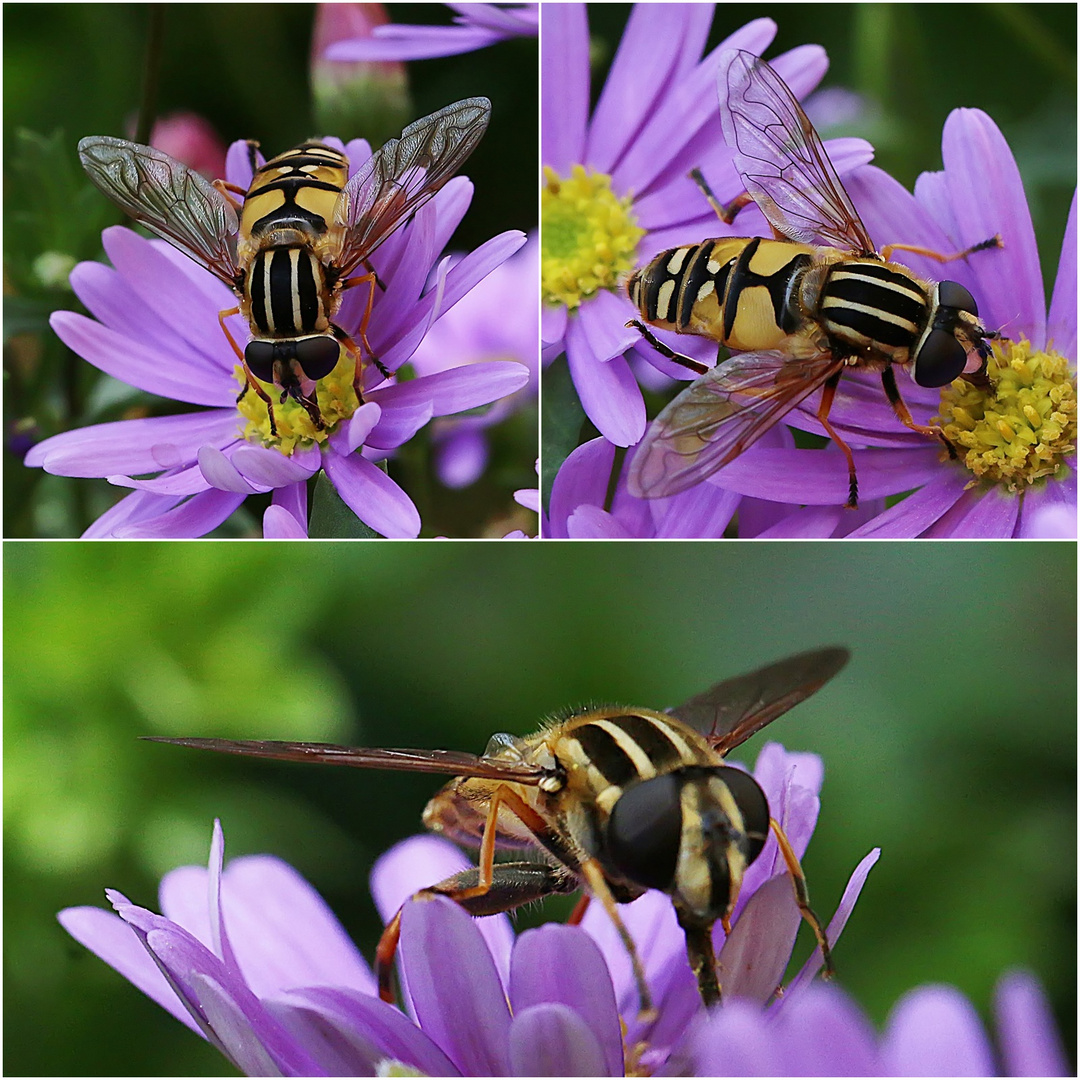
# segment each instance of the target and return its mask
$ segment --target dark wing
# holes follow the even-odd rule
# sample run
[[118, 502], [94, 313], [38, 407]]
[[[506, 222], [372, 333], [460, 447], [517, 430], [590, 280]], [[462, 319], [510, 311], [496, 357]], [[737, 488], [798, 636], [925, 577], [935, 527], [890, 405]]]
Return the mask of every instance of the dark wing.
[[491, 107], [489, 99], [478, 97], [461, 100], [415, 122], [404, 129], [400, 137], [384, 144], [348, 182], [339, 201], [336, 215], [338, 223], [345, 226], [345, 237], [341, 252], [334, 262], [344, 277], [364, 258], [370, 255], [388, 236], [437, 193], [458, 170], [475, 148], [488, 125]]
[[783, 236], [801, 243], [823, 243], [867, 255], [876, 249], [829, 159], [816, 131], [787, 85], [765, 61], [745, 51], [731, 50], [720, 55], [718, 81], [721, 119], [725, 140], [735, 153], [734, 162], [750, 193], [772, 226]]
[[844, 365], [827, 350], [801, 360], [779, 352], [744, 352], [716, 366], [676, 396], [651, 423], [631, 462], [627, 485], [631, 494], [639, 498], [657, 498], [673, 495], [690, 488], [736, 458], [774, 424]]
[[128, 214], [233, 287], [237, 275], [236, 252], [237, 214], [225, 197], [198, 173], [154, 148], [111, 137], [84, 137], [77, 146], [81, 163], [93, 183]]
[[721, 682], [669, 712], [675, 717], [706, 736], [713, 748], [723, 755], [816, 691], [843, 668], [851, 655], [845, 647], [829, 647], [795, 655], [742, 676]]
[[142, 737], [147, 741], [159, 742], [226, 753], [273, 759], [399, 771], [409, 771], [502, 780], [523, 784], [537, 784], [545, 773], [535, 766], [483, 757], [457, 751], [378, 748], [357, 748], [331, 744], [278, 741], [234, 740], [214, 738], [184, 738]]

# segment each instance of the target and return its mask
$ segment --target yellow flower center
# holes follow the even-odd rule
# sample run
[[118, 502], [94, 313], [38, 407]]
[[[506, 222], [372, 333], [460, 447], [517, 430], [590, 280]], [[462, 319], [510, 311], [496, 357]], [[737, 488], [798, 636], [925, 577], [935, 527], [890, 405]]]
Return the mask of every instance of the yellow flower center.
[[995, 342], [987, 370], [992, 386], [982, 388], [958, 379], [942, 390], [938, 421], [967, 468], [978, 478], [998, 483], [1015, 493], [1040, 478], [1051, 476], [1063, 478], [1068, 471], [1063, 459], [1075, 450], [1077, 433], [1076, 380], [1065, 358], [1053, 351], [1035, 351], [1027, 340], [1014, 342], [1003, 339]]
[[[324, 443], [340, 421], [350, 418], [360, 405], [352, 386], [356, 362], [343, 348], [338, 363], [332, 372], [316, 383], [316, 398], [325, 427], [321, 430], [316, 428], [307, 410], [291, 397], [279, 404], [280, 391], [271, 384], [258, 381], [272, 401], [277, 435], [271, 435], [267, 405], [251, 388], [237, 404], [237, 409], [247, 422], [242, 435], [248, 441], [277, 449], [288, 456], [298, 447], [306, 448], [316, 443]], [[236, 365], [234, 375], [242, 387], [246, 381], [242, 366]]]
[[632, 198], [618, 198], [611, 188], [611, 176], [588, 172], [582, 165], [575, 165], [569, 178], [561, 178], [549, 167], [545, 168], [545, 183], [542, 194], [541, 265], [542, 294], [547, 303], [565, 305], [572, 310], [601, 289], [613, 288], [621, 277], [633, 269], [636, 246], [646, 232], [637, 225], [631, 210]]

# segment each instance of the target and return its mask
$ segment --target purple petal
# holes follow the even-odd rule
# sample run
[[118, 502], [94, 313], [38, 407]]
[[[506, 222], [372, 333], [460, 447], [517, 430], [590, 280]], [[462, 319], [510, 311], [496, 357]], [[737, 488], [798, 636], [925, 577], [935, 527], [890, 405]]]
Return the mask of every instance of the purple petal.
[[1049, 482], [1025, 494], [1020, 524], [1016, 534], [1020, 538], [1049, 539], [1077, 539], [1077, 490], [1076, 459], [1074, 455], [1067, 461], [1071, 473], [1065, 480], [1054, 483]]
[[237, 416], [234, 409], [227, 409], [107, 423], [78, 429], [51, 437], [31, 448], [23, 462], [30, 467], [40, 466], [54, 475], [101, 477], [117, 473], [138, 475], [176, 468], [194, 461], [199, 447], [205, 445], [224, 446], [237, 437]]
[[1005, 1067], [1005, 1075], [1016, 1077], [1025, 1076], [1046, 1076], [1063, 1077], [1075, 1074], [1068, 1063], [1064, 1048], [1046, 1000], [1037, 981], [1028, 972], [1014, 971], [1003, 976], [995, 993], [994, 1009], [999, 1035], [1000, 1048]]
[[[431, 402], [425, 393], [399, 401], [387, 402], [387, 407], [381, 414], [379, 421], [366, 436], [364, 441], [370, 448], [378, 450], [392, 450], [404, 444], [429, 423], [434, 414]], [[360, 434], [360, 430], [349, 429], [348, 444], [352, 444]], [[330, 442], [338, 452], [342, 452], [333, 435]], [[377, 394], [384, 391], [373, 391]]]
[[[826, 937], [831, 949], [839, 939], [864, 885], [869, 872], [880, 857], [880, 848], [875, 848], [859, 863], [848, 882], [843, 895], [834, 915], [826, 929]], [[792, 995], [801, 987], [808, 985], [823, 965], [823, 961], [820, 949], [816, 945], [813, 953], [794, 980], [789, 984], [786, 995], [781, 1004], [792, 999]]]
[[640, 334], [635, 328], [624, 325], [634, 313], [626, 297], [607, 290], [601, 290], [578, 309], [577, 333], [571, 332], [581, 348], [587, 351], [594, 361], [605, 362], [614, 357], [619, 357], [640, 340]]
[[221, 407], [234, 405], [236, 384], [229, 375], [223, 374], [219, 381], [193, 377], [192, 369], [184, 363], [183, 356], [156, 348], [143, 341], [133, 340], [86, 317], [73, 312], [55, 311], [49, 318], [50, 325], [61, 340], [86, 361], [123, 382], [153, 394], [179, 401], [200, 405]]
[[489, 443], [484, 433], [476, 429], [461, 429], [451, 433], [438, 443], [436, 467], [440, 482], [445, 486], [454, 490], [460, 490], [473, 484], [481, 477], [489, 462]]
[[289, 456], [267, 447], [252, 445], [244, 445], [233, 451], [229, 459], [240, 478], [264, 490], [274, 489], [302, 483], [315, 474], [321, 466], [321, 456], [318, 450], [307, 452], [300, 450]]
[[586, 413], [607, 440], [617, 446], [632, 446], [640, 440], [645, 430], [646, 416], [642, 395], [627, 361], [619, 355], [605, 363], [597, 363], [582, 338], [581, 318], [570, 321], [567, 337], [567, 359], [574, 385]]
[[263, 539], [306, 539], [308, 535], [306, 527], [306, 516], [304, 521], [299, 520], [296, 515], [282, 506], [275, 504], [267, 508], [263, 516]]
[[1047, 323], [1047, 341], [1049, 346], [1075, 362], [1077, 354], [1077, 199], [1074, 191], [1063, 242]]
[[[367, 400], [330, 438], [330, 444], [337, 453], [346, 456], [352, 453], [367, 442], [369, 436], [382, 417], [382, 408], [373, 401]], [[414, 434], [418, 427], [411, 432]]]
[[198, 450], [198, 462], [200, 470], [207, 483], [221, 491], [237, 493], [244, 496], [257, 493], [258, 489], [243, 477], [224, 453], [214, 447], [204, 446]]
[[512, 394], [527, 384], [529, 377], [528, 368], [514, 361], [489, 361], [464, 365], [389, 386], [372, 392], [369, 397], [387, 411], [400, 406], [409, 406], [422, 401], [430, 404], [434, 415], [447, 416], [483, 406]]
[[950, 986], [925, 986], [914, 989], [903, 996], [890, 1013], [882, 1039], [881, 1052], [890, 1076], [994, 1076], [997, 1072], [991, 1049], [975, 1009], [959, 991]]
[[837, 987], [813, 985], [777, 1014], [772, 1030], [785, 1059], [778, 1073], [782, 1076], [874, 1076], [883, 1074], [874, 1031], [856, 1005]]
[[706, 1020], [693, 1030], [688, 1044], [693, 1064], [693, 1076], [782, 1076], [783, 1072], [781, 1049], [771, 1029], [766, 1014], [759, 1006], [744, 1000], [734, 1000], [711, 1012]]
[[206, 1037], [130, 926], [116, 915], [99, 908], [86, 906], [64, 909], [56, 917], [67, 932], [145, 994], [200, 1036]]
[[561, 176], [568, 176], [574, 163], [584, 163], [586, 130], [589, 104], [589, 36], [585, 4], [573, 3], [553, 5], [545, 12], [540, 34], [542, 163], [552, 168]]
[[493, 31], [471, 26], [414, 26], [398, 24], [375, 28], [395, 33], [360, 39], [340, 41], [329, 46], [322, 59], [343, 62], [416, 60], [456, 55], [477, 50], [501, 40], [503, 36]]
[[816, 539], [832, 537], [836, 533], [837, 527], [845, 513], [845, 508], [838, 506], [802, 507], [785, 516], [769, 527], [750, 534], [740, 531], [741, 536], [752, 535], [759, 538], [799, 539]]
[[969, 539], [1008, 538], [1014, 537], [1022, 505], [1021, 497], [996, 486], [991, 486], [985, 490], [973, 489], [967, 492], [940, 518], [921, 534], [927, 538], [965, 538]]
[[178, 499], [206, 491], [211, 487], [197, 463], [189, 467], [164, 473], [146, 480], [135, 479], [126, 475], [110, 474], [106, 478], [110, 484], [167, 496], [172, 496]]
[[979, 242], [999, 232], [1005, 245], [991, 269], [987, 260], [972, 265], [978, 277], [980, 314], [983, 320], [1015, 340], [1023, 335], [1039, 346], [1045, 341], [1045, 305], [1042, 278], [1034, 232], [1021, 178], [1010, 148], [991, 118], [978, 109], [956, 109], [949, 115], [944, 126], [942, 146], [946, 183], [960, 233], [953, 239], [962, 246]]
[[554, 307], [546, 303], [541, 306], [541, 341], [544, 346], [560, 343], [565, 335], [568, 318], [568, 312], [565, 306]]
[[[510, 975], [509, 998], [514, 1015], [519, 1018], [523, 1010], [544, 1003], [558, 1003], [569, 1008], [591, 1034], [589, 1049], [599, 1050], [601, 1072], [574, 1070], [563, 1074], [537, 1073], [543, 1075], [624, 1075], [623, 1050], [619, 1016], [610, 974], [598, 946], [581, 927], [550, 923], [520, 934], [513, 950]], [[552, 1017], [550, 1022], [559, 1025], [558, 1017]]]
[[624, 526], [611, 514], [596, 506], [582, 505], [573, 511], [565, 521], [566, 537], [573, 539], [629, 539], [634, 538], [630, 530]]
[[[266, 1005], [290, 1027], [293, 1020], [302, 1021], [311, 1033], [297, 1036], [309, 1040], [321, 1035], [345, 1062], [352, 1060], [363, 1063], [371, 1060], [371, 1049], [376, 1050], [376, 1058], [402, 1062], [428, 1076], [458, 1075], [458, 1070], [429, 1037], [397, 1009], [375, 997], [344, 989], [320, 986], [302, 988], [284, 993]], [[279, 1010], [281, 1006], [302, 1012], [304, 1016], [286, 1020]], [[364, 1075], [359, 1071], [335, 1071], [330, 1075]], [[313, 1052], [312, 1056], [321, 1061], [321, 1055]]]
[[573, 1076], [582, 1077], [623, 1075], [622, 1067], [612, 1072], [605, 1061], [604, 1053], [585, 1020], [571, 1009], [559, 1003], [545, 1003], [530, 1007], [516, 1014], [510, 1028], [508, 1049], [509, 1075], [529, 1077], [554, 1077]]
[[418, 512], [407, 494], [379, 468], [356, 454], [345, 457], [331, 452], [324, 457], [324, 469], [343, 500], [358, 517], [378, 533], [387, 538], [415, 538], [419, 534], [421, 523]]
[[746, 904], [717, 958], [722, 977], [721, 990], [725, 997], [748, 999], [762, 1005], [769, 1001], [779, 986], [792, 953], [801, 917], [795, 901], [792, 882], [786, 873], [769, 880], [757, 890]]
[[[371, 893], [383, 922], [388, 923], [402, 905], [416, 892], [467, 869], [471, 864], [455, 846], [440, 838], [421, 834], [396, 844], [377, 860], [371, 874]], [[503, 986], [508, 985], [514, 934], [509, 917], [503, 913], [479, 918], [475, 921], [495, 961]]]
[[188, 539], [200, 537], [222, 524], [243, 502], [244, 495], [213, 489], [193, 496], [180, 505], [157, 516], [113, 528], [111, 535], [120, 538], [137, 539]]
[[871, 521], [847, 534], [852, 538], [870, 537], [881, 538], [912, 538], [920, 535], [943, 515], [962, 497], [969, 476], [955, 469], [942, 472], [930, 483], [900, 502], [886, 510]]
[[506, 1075], [508, 1061], [507, 1051], [510, 1014], [495, 965], [474, 922], [456, 903], [442, 896], [407, 903], [402, 913], [400, 950], [419, 1024], [466, 1075]]
[[[272, 1076], [287, 1075], [264, 1046], [257, 1028], [257, 1021], [251, 1020], [223, 987], [210, 976], [197, 973], [192, 976], [191, 985], [209, 1023], [238, 1069], [246, 1076]], [[317, 1070], [313, 1075], [321, 1075]]]
[[84, 533], [82, 538], [112, 538], [115, 530], [130, 523], [151, 519], [175, 505], [179, 500], [169, 497], [163, 497], [140, 491], [137, 491], [122, 499], [90, 525]]

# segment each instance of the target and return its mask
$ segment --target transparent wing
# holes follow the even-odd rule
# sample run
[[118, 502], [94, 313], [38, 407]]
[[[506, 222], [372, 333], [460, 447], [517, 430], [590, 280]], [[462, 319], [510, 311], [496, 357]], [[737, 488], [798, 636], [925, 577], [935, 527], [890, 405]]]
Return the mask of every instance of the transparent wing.
[[748, 191], [774, 228], [786, 238], [803, 243], [819, 242], [868, 255], [876, 249], [828, 157], [816, 131], [787, 85], [764, 60], [745, 51], [731, 50], [720, 55], [718, 81], [721, 119], [725, 140], [735, 152], [735, 163]]
[[628, 483], [629, 493], [640, 498], [656, 498], [674, 495], [693, 486], [733, 460], [845, 363], [826, 350], [806, 359], [797, 359], [776, 351], [742, 353], [714, 367], [674, 398], [651, 423], [631, 462]]
[[142, 737], [146, 740], [220, 752], [263, 758], [399, 771], [410, 771], [503, 780], [523, 784], [537, 784], [543, 775], [542, 769], [520, 763], [506, 762], [462, 752], [439, 750], [377, 748], [357, 748], [331, 744], [278, 741], [234, 740], [214, 738], [184, 738]]
[[232, 286], [237, 275], [235, 242], [238, 225], [236, 213], [225, 197], [199, 174], [154, 148], [111, 137], [85, 137], [77, 144], [81, 163], [93, 183], [128, 214]]
[[828, 647], [795, 655], [742, 676], [723, 681], [669, 712], [675, 717], [706, 736], [713, 748], [723, 755], [816, 691], [842, 669], [850, 657], [849, 650], [841, 647]]
[[348, 182], [338, 203], [337, 220], [345, 226], [346, 234], [341, 253], [335, 261], [342, 275], [346, 275], [364, 258], [368, 256], [397, 228], [440, 190], [472, 153], [486, 129], [490, 116], [490, 101], [482, 97], [461, 100], [417, 121], [405, 128], [400, 137], [384, 144]]

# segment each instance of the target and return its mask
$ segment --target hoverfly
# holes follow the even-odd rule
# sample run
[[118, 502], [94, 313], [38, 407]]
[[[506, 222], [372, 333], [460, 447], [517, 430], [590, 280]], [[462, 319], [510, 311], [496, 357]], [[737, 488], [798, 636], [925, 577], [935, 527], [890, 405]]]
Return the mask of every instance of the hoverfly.
[[[318, 141], [308, 141], [258, 166], [255, 142], [248, 142], [254, 178], [246, 192], [219, 180], [211, 183], [184, 165], [154, 148], [103, 135], [80, 140], [79, 159], [94, 184], [123, 210], [222, 280], [238, 296], [238, 306], [219, 312], [219, 322], [244, 371], [246, 381], [237, 401], [251, 388], [267, 406], [271, 435], [277, 434], [271, 397], [259, 381], [272, 384], [281, 404], [291, 397], [305, 409], [317, 431], [325, 428], [315, 396], [315, 384], [336, 368], [342, 346], [355, 359], [354, 390], [362, 402], [362, 356], [360, 346], [334, 321], [344, 290], [365, 283], [370, 289], [359, 334], [364, 349], [385, 378], [390, 374], [373, 353], [365, 335], [378, 279], [368, 260], [374, 251], [452, 177], [475, 148], [491, 116], [488, 98], [463, 99], [411, 124], [384, 145], [349, 179], [349, 161], [343, 153]], [[224, 321], [239, 312], [249, 322], [251, 338], [242, 352]], [[363, 263], [367, 273], [349, 277]]]
[[746, 51], [730, 50], [720, 57], [718, 80], [723, 133], [747, 192], [723, 207], [706, 188], [700, 173], [692, 174], [726, 225], [752, 199], [771, 225], [775, 239], [726, 237], [666, 250], [628, 278], [628, 294], [643, 321], [666, 330], [709, 338], [740, 353], [710, 369], [666, 347], [638, 319], [631, 322], [660, 353], [704, 374], [669, 403], [650, 426], [630, 463], [629, 491], [639, 498], [659, 498], [685, 491], [737, 457], [812, 392], [823, 389], [816, 418], [847, 459], [849, 479], [848, 507], [857, 505], [857, 478], [852, 452], [828, 420], [838, 382], [846, 367], [879, 370], [885, 393], [898, 419], [914, 432], [939, 438], [954, 453], [940, 429], [915, 423], [897, 387], [893, 365], [909, 365], [919, 386], [941, 387], [959, 377], [984, 382], [990, 340], [998, 335], [980, 324], [976, 302], [964, 285], [926, 280], [889, 258], [895, 250], [908, 251], [946, 262], [1001, 243], [997, 236], [951, 256], [900, 243], [877, 251], [827, 155], [820, 138], [789, 88], [766, 62]]
[[[447, 774], [455, 777], [432, 798], [423, 813], [424, 826], [460, 844], [479, 848], [479, 865], [420, 891], [417, 896], [445, 895], [476, 916], [508, 911], [547, 896], [581, 891], [604, 905], [631, 957], [643, 1012], [652, 1008], [642, 965], [616, 907], [656, 888], [670, 895], [686, 939], [688, 958], [706, 1006], [721, 1000], [711, 930], [718, 920], [728, 932], [745, 870], [761, 852], [772, 828], [791, 876], [798, 908], [815, 933], [828, 972], [832, 968], [825, 931], [811, 908], [801, 868], [758, 783], [746, 772], [723, 764], [724, 755], [833, 678], [849, 659], [848, 650], [834, 647], [802, 653], [716, 685], [669, 712], [613, 706], [583, 708], [555, 720], [531, 737], [494, 734], [482, 756], [442, 750], [370, 749], [311, 743], [154, 737], [150, 741], [274, 759]], [[376, 971], [383, 1000], [393, 1001], [390, 973], [400, 931], [400, 909], [385, 929], [376, 953]], [[495, 850], [534, 849], [532, 859], [495, 863]]]

